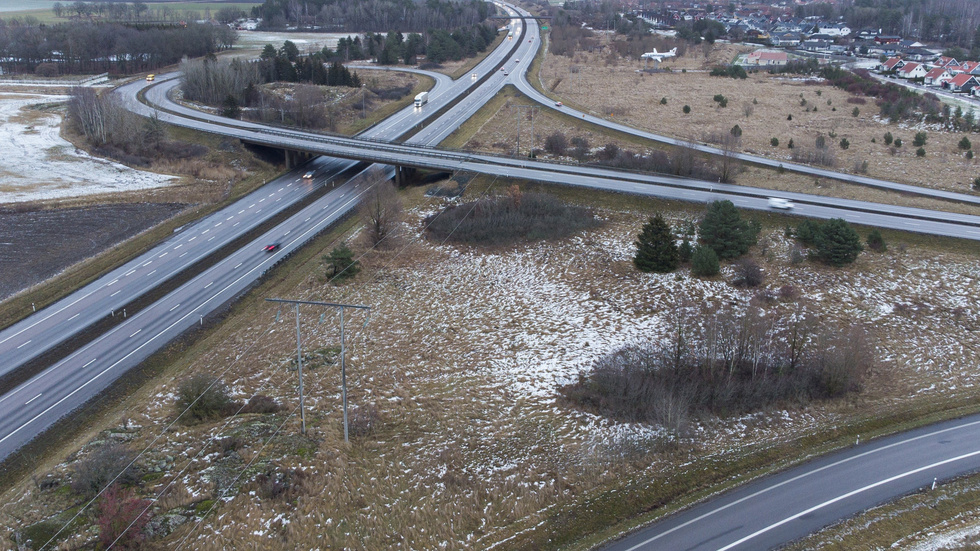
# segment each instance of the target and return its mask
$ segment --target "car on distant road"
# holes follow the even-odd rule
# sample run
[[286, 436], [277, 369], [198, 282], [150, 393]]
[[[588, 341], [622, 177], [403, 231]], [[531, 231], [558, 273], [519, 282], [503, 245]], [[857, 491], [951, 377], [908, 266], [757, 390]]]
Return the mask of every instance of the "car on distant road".
[[556, 102], [555, 101], [555, 106], [558, 107], [562, 107], [563, 105], [564, 104], [560, 101]]
[[276, 251], [280, 248], [280, 243], [276, 242], [276, 243], [269, 244], [265, 246], [263, 250], [268, 253], [272, 253]]
[[478, 78], [478, 73], [475, 73], [475, 72], [471, 74], [471, 78], [475, 79]]
[[303, 179], [313, 179], [315, 175], [315, 171], [311, 171], [313, 170], [307, 172], [303, 175]]
[[148, 74], [146, 77], [146, 81], [149, 82], [153, 82], [155, 79], [155, 74]]
[[520, 62], [520, 59], [515, 59], [515, 63], [518, 62]]
[[768, 199], [768, 206], [771, 208], [786, 210], [789, 210], [795, 208], [792, 202], [786, 199], [773, 197]]
[[509, 74], [508, 72], [504, 72], [504, 76], [508, 76]]

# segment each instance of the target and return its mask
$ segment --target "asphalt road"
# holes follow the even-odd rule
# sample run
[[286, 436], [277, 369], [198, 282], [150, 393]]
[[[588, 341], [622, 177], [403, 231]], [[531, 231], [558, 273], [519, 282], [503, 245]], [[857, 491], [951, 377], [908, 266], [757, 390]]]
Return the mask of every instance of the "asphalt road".
[[[279, 260], [354, 208], [367, 185], [335, 182], [338, 175], [355, 164], [349, 160], [319, 158], [284, 175], [232, 205], [184, 228], [160, 245], [73, 294], [0, 332], [1, 377], [107, 315], [124, 315], [125, 321], [0, 398], [0, 459], [4, 458], [36, 435], [102, 391], [107, 385], [212, 311], [236, 297]], [[137, 314], [122, 313], [122, 306], [267, 220], [271, 216], [307, 196], [318, 187], [330, 184], [338, 187], [276, 227]], [[468, 76], [455, 82], [435, 74], [436, 82], [428, 105], [416, 110], [412, 105], [364, 132], [366, 138], [378, 140], [394, 138], [417, 127], [427, 115], [452, 101], [454, 96], [477, 86]], [[139, 80], [117, 90], [126, 105], [138, 113], [150, 115], [152, 111], [136, 100], [137, 92], [148, 84]], [[502, 61], [513, 45], [504, 42], [473, 70], [486, 72]], [[262, 251], [268, 243], [281, 243], [281, 248], [271, 254]], [[309, 169], [317, 174], [311, 181], [301, 177]], [[425, 144], [425, 137], [416, 136], [412, 139]], [[172, 83], [160, 82], [162, 91]]]
[[763, 478], [666, 518], [602, 548], [606, 551], [674, 550], [699, 551], [757, 550], [772, 549], [801, 538], [828, 525], [909, 493], [931, 489], [934, 479], [942, 481], [980, 470], [980, 416], [971, 416], [880, 439], [816, 459], [806, 464]]

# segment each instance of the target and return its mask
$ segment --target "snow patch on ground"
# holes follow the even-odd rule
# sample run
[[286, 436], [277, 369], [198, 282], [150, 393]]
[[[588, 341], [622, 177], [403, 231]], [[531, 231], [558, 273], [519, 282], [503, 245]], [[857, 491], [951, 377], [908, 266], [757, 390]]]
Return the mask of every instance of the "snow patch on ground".
[[69, 96], [20, 93], [0, 93], [0, 141], [3, 145], [4, 154], [0, 159], [0, 204], [54, 199], [162, 187], [172, 182], [176, 177], [133, 169], [118, 163], [94, 157], [78, 149], [60, 136], [61, 117], [54, 113], [38, 117], [32, 123], [15, 120], [32, 106], [47, 103], [65, 102]]

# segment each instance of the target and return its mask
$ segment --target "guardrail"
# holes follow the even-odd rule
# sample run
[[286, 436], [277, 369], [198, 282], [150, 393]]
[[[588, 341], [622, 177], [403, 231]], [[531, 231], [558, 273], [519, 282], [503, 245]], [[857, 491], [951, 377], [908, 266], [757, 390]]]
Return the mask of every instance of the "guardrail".
[[0, 78], [0, 85], [33, 85], [64, 86], [68, 87], [77, 86], [89, 86], [96, 83], [104, 82], [108, 80], [108, 73], [104, 73], [91, 76], [84, 79], [72, 80], [64, 80], [48, 79], [44, 80], [24, 79], [12, 79]]

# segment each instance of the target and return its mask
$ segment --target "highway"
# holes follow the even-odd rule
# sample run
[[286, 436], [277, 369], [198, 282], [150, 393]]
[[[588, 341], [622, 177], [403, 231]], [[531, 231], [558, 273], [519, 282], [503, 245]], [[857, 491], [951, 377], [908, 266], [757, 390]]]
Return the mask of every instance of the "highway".
[[[0, 460], [6, 457], [49, 426], [99, 393], [107, 385], [212, 311], [238, 296], [278, 261], [354, 208], [368, 185], [338, 182], [339, 175], [357, 164], [353, 161], [320, 157], [287, 173], [233, 204], [177, 231], [173, 237], [79, 290], [0, 332], [0, 376], [6, 375], [106, 316], [125, 316], [120, 324], [0, 397]], [[293, 216], [138, 313], [124, 312], [125, 305], [317, 190], [327, 185], [336, 187]], [[468, 76], [455, 82], [443, 76], [432, 74], [436, 81], [429, 104], [421, 109], [409, 106], [362, 133], [367, 139], [392, 139], [417, 128], [429, 115], [454, 100], [454, 94], [462, 94], [479, 85]], [[505, 41], [473, 70], [496, 78], [495, 66], [503, 61], [514, 44]], [[125, 105], [144, 115], [151, 112], [135, 99], [147, 82], [138, 81], [117, 89]], [[425, 145], [428, 136], [443, 136], [448, 126], [435, 119], [432, 129], [417, 133], [411, 140]], [[281, 248], [270, 255], [262, 250], [268, 243], [282, 243]], [[161, 91], [177, 82], [161, 75]], [[301, 178], [310, 169], [317, 175], [312, 179]]]
[[803, 465], [760, 479], [661, 520], [621, 539], [601, 547], [606, 551], [634, 551], [673, 550], [700, 551], [759, 550], [775, 548], [803, 537], [832, 523], [912, 492], [930, 489], [935, 478], [940, 482], [980, 470], [980, 416], [970, 416], [879, 439], [813, 460]]
[[[146, 91], [147, 101], [167, 108], [157, 113], [162, 120], [267, 145], [342, 157], [349, 160], [316, 159], [316, 182], [306, 183], [299, 176], [309, 168], [301, 167], [232, 206], [183, 229], [166, 242], [59, 303], [23, 320], [27, 328], [17, 333], [15, 325], [0, 334], [0, 356], [14, 350], [40, 349], [78, 323], [90, 321], [138, 296], [168, 270], [208, 254], [248, 226], [311, 191], [305, 187], [322, 186], [356, 160], [512, 177], [620, 192], [700, 202], [729, 198], [740, 207], [766, 210], [770, 190], [613, 170], [430, 149], [419, 145], [434, 144], [452, 132], [502, 86], [515, 80], [513, 70], [498, 71], [494, 65], [504, 62], [526, 69], [539, 42], [536, 26], [531, 25], [525, 37], [516, 32], [518, 62], [505, 62], [509, 39], [479, 66], [476, 84], [467, 76], [452, 84], [439, 78], [427, 106], [407, 109], [369, 130], [369, 136], [386, 141], [399, 129], [416, 129], [426, 117], [465, 93], [465, 98], [402, 145], [321, 135], [228, 120], [213, 120], [195, 111], [187, 118], [165, 95], [170, 83], [162, 82]], [[614, 545], [611, 549], [758, 549], [777, 545], [840, 518], [940, 479], [978, 469], [978, 421], [952, 422], [858, 447], [763, 480], [669, 518]], [[220, 306], [234, 300], [271, 267], [350, 210], [371, 184], [343, 182], [290, 218], [163, 297], [0, 398], [0, 458], [4, 458], [108, 386], [111, 382]], [[841, 217], [857, 223], [980, 240], [980, 217], [807, 195], [779, 193], [797, 203], [793, 213], [820, 218]], [[145, 114], [154, 109], [134, 101], [141, 82], [119, 89], [130, 107]], [[271, 242], [281, 243], [281, 249], [269, 254], [261, 248]]]

